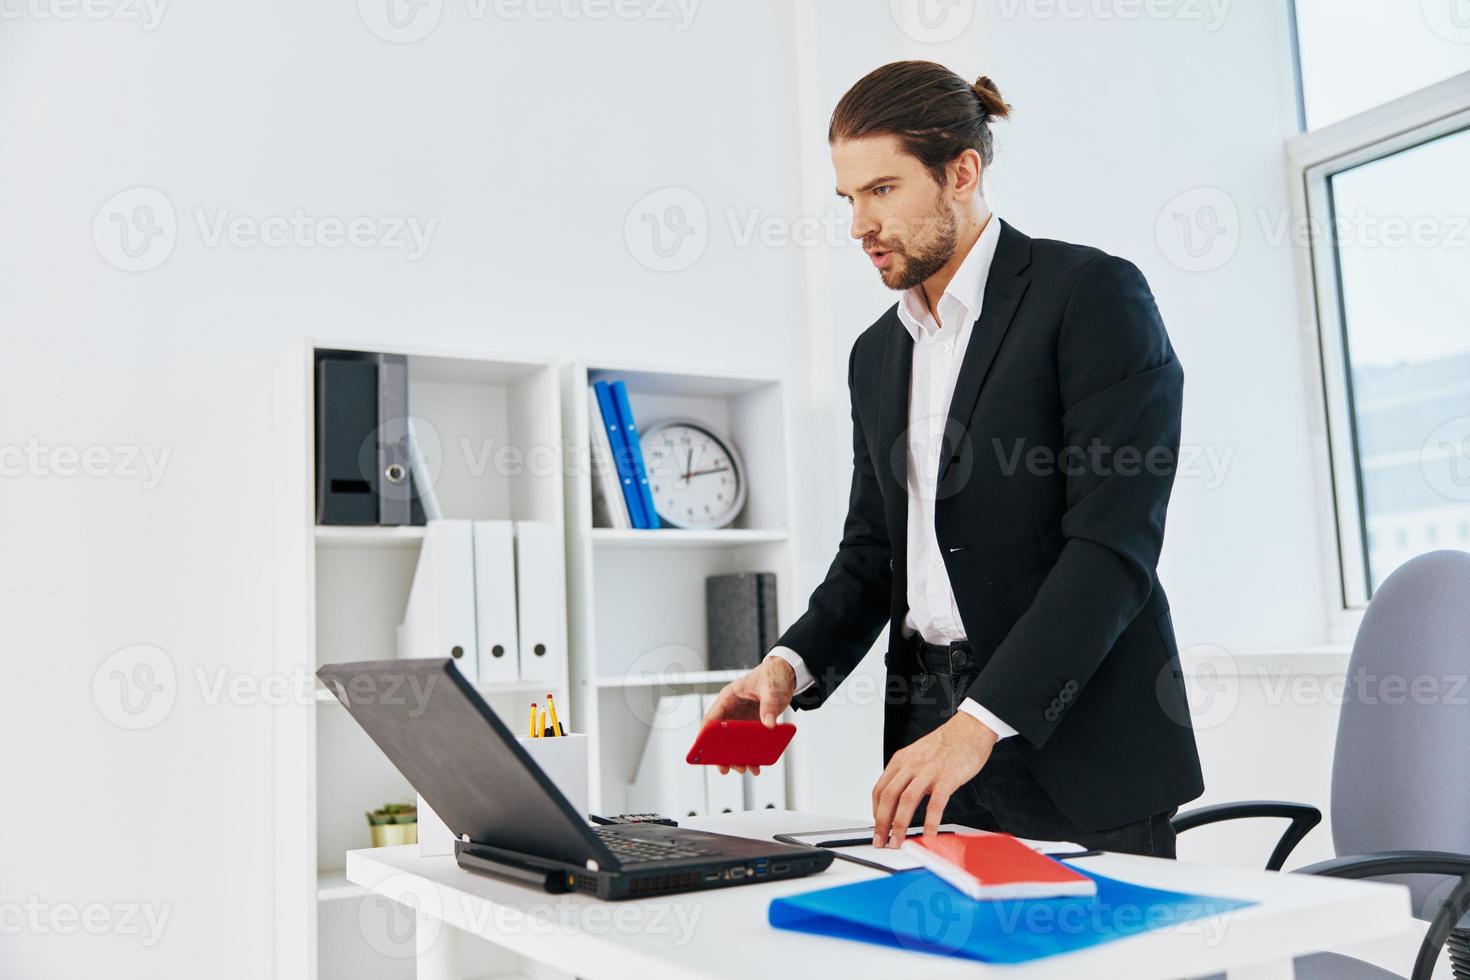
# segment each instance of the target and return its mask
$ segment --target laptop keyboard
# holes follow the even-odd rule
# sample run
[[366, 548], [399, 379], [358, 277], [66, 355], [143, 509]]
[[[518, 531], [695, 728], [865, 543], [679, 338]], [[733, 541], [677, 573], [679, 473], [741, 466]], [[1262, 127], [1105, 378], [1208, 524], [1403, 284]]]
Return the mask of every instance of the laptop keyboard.
[[600, 826], [592, 829], [614, 855], [621, 859], [632, 861], [647, 861], [703, 857], [715, 853], [715, 849], [685, 841], [676, 841], [654, 838], [637, 838], [628, 836], [626, 831], [618, 832], [613, 828]]

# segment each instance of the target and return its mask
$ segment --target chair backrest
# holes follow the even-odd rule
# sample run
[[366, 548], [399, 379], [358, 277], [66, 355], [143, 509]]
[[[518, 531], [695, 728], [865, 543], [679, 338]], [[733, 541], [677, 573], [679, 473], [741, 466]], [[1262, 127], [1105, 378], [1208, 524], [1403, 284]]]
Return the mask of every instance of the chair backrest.
[[[1391, 573], [1374, 594], [1365, 613], [1351, 654], [1338, 727], [1332, 777], [1331, 821], [1335, 850], [1340, 857], [1402, 848], [1470, 852], [1470, 552], [1443, 550], [1417, 556]], [[1402, 879], [1414, 892], [1415, 912], [1423, 918], [1432, 893], [1442, 895], [1453, 881], [1416, 876]]]

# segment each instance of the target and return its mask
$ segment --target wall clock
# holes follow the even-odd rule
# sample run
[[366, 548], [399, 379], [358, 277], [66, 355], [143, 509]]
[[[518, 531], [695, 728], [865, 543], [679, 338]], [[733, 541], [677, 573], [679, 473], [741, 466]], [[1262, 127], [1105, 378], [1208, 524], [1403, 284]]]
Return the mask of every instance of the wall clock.
[[674, 419], [658, 423], [639, 436], [656, 513], [664, 524], [687, 529], [713, 529], [726, 527], [734, 521], [744, 506], [747, 490], [746, 472], [740, 457], [732, 443], [703, 423], [685, 419]]

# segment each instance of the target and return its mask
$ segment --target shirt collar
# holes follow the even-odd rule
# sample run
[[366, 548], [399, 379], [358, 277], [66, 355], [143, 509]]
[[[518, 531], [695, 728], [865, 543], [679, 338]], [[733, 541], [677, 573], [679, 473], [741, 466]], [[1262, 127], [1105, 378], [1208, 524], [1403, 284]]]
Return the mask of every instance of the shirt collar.
[[[971, 248], [940, 298], [941, 314], [947, 323], [954, 323], [956, 333], [967, 328], [979, 315], [989, 271], [999, 238], [1000, 226], [998, 217], [992, 212], [979, 237]], [[934, 320], [927, 308], [922, 293], [922, 284], [901, 293], [897, 311], [901, 322], [916, 343], [922, 333], [932, 333], [936, 328]], [[957, 302], [963, 311], [956, 322], [953, 306]]]

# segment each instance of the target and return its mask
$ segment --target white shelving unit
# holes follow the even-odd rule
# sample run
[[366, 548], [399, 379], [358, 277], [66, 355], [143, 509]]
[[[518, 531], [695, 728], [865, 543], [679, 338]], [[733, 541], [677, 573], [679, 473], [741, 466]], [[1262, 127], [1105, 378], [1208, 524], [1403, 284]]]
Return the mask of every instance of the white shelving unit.
[[[588, 442], [588, 384], [598, 380], [623, 380], [641, 432], [668, 418], [702, 421], [733, 441], [744, 462], [749, 483], [746, 504], [732, 527], [718, 530], [621, 530], [592, 527], [591, 477], [587, 465], [569, 468], [566, 485], [571, 675], [581, 727], [589, 735], [592, 766], [591, 807], [597, 813], [627, 812], [627, 786], [634, 778], [661, 694], [717, 690], [743, 670], [709, 671], [706, 653], [705, 578], [713, 574], [767, 570], [777, 575], [779, 628], [785, 629], [796, 613], [789, 423], [782, 379], [648, 365], [580, 361], [563, 368], [563, 414], [567, 443], [584, 459]], [[788, 805], [792, 806], [789, 773], [801, 754], [795, 745], [788, 752]]]
[[[314, 356], [317, 349], [360, 349], [358, 345], [321, 342], [295, 349], [277, 373], [277, 562], [281, 575], [277, 609], [277, 669], [313, 693], [279, 709], [276, 726], [277, 977], [409, 979], [414, 960], [382, 953], [386, 943], [372, 934], [375, 917], [358, 908], [365, 893], [344, 880], [345, 851], [370, 845], [364, 812], [386, 802], [414, 800], [413, 790], [329, 692], [311, 680], [318, 665], [332, 662], [391, 658], [425, 530], [421, 527], [316, 526], [314, 522]], [[504, 358], [481, 353], [374, 347], [375, 351], [408, 355], [410, 414], [429, 423], [430, 431], [419, 428], [444, 514], [454, 518], [539, 520], [565, 528], [558, 367], [550, 359]], [[564, 657], [552, 681], [479, 685], [480, 692], [513, 728], [524, 724], [527, 703], [552, 690], [570, 718], [577, 719], [579, 706]]]
[[319, 525], [313, 530], [317, 549], [338, 549], [343, 548], [400, 546], [417, 549], [423, 541], [425, 530], [422, 526], [404, 526], [400, 527], [386, 526], [343, 526]]
[[688, 547], [713, 547], [771, 543], [780, 543], [787, 540], [787, 532], [778, 530], [736, 528], [708, 531], [665, 528], [652, 535], [645, 530], [627, 530], [607, 528], [593, 528], [590, 533], [595, 545], [604, 549], [631, 548], [658, 549]]

